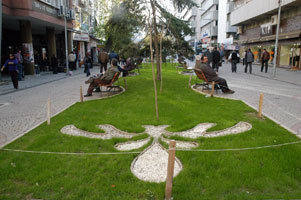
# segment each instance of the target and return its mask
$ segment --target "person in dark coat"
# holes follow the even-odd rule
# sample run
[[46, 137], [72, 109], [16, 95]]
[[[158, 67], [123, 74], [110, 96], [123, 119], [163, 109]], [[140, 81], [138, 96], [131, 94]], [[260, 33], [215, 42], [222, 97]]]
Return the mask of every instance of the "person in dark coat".
[[270, 57], [270, 53], [266, 51], [266, 50], [265, 48], [261, 58], [262, 60], [261, 72], [263, 72], [264, 67], [265, 65], [265, 73], [267, 73], [268, 69], [268, 64]]
[[118, 63], [119, 61], [119, 55], [112, 50], [110, 54], [109, 55], [109, 60], [111, 64], [112, 59], [115, 59], [113, 58], [117, 59]]
[[235, 92], [232, 90], [230, 90], [227, 84], [227, 82], [226, 80], [222, 78], [217, 75], [216, 71], [215, 71], [209, 66], [208, 62], [208, 58], [205, 56], [204, 55], [201, 59], [201, 63], [196, 63], [195, 70], [203, 72], [203, 73], [208, 81], [213, 82], [213, 81], [218, 82], [222, 89], [223, 93], [228, 94], [232, 94]]
[[58, 72], [57, 71], [58, 65], [58, 61], [56, 57], [55, 56], [54, 54], [51, 59], [51, 65], [53, 72], [53, 74], [57, 74]]
[[215, 68], [218, 73], [219, 68], [219, 64], [221, 59], [220, 54], [220, 52], [218, 52], [217, 47], [215, 47], [213, 52], [212, 53], [212, 67], [214, 70]]
[[212, 59], [212, 54], [209, 49], [208, 47], [207, 49], [204, 53], [204, 57], [205, 55], [208, 59], [208, 64], [211, 65]]
[[104, 70], [104, 72], [107, 71], [107, 65], [109, 61], [109, 57], [107, 52], [103, 49], [102, 49], [99, 55], [99, 61], [101, 66], [100, 67], [100, 73], [103, 73]]
[[249, 67], [249, 73], [252, 74], [252, 64], [254, 61], [254, 55], [252, 51], [250, 50], [252, 49], [248, 49], [247, 53], [246, 51], [245, 59], [246, 65], [245, 69], [245, 73], [247, 73], [248, 65]]
[[8, 66], [8, 70], [12, 80], [14, 88], [17, 89], [18, 89], [18, 72], [19, 74], [18, 65], [18, 61], [13, 54], [9, 54], [9, 58], [5, 63], [1, 69], [2, 72], [6, 66], [7, 68]]

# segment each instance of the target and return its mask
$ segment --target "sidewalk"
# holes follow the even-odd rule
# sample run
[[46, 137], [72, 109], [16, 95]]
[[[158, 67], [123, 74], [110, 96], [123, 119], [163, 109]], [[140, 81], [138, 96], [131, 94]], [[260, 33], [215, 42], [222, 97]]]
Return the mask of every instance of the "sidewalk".
[[[273, 73], [273, 68], [272, 64], [269, 64], [268, 73], [261, 72], [261, 65], [257, 64], [253, 64], [252, 67], [252, 75], [258, 76], [269, 79], [276, 80], [286, 83], [288, 83], [296, 85], [301, 86], [301, 70], [295, 71], [289, 69], [283, 68], [276, 68], [276, 74], [275, 78], [272, 77]], [[245, 66], [242, 65], [242, 63], [238, 63], [237, 66], [238, 70], [243, 71], [244, 71]], [[185, 60], [187, 63], [189, 68], [190, 67], [194, 67], [195, 63], [196, 62], [192, 62], [189, 60]], [[223, 71], [224, 66], [230, 66], [231, 64], [230, 62], [226, 63], [227, 62], [223, 62], [223, 65], [220, 69]], [[231, 68], [228, 69], [231, 71]]]
[[[0, 96], [20, 91], [25, 89], [32, 88], [38, 86], [56, 81], [78, 75], [84, 74], [84, 68], [78, 68], [77, 70], [71, 71], [73, 75], [69, 76], [64, 73], [53, 74], [51, 71], [47, 72], [41, 72], [40, 75], [26, 75], [24, 81], [19, 81], [19, 88], [18, 90], [14, 89], [11, 80], [10, 76], [7, 75], [5, 76], [2, 75], [2, 83], [0, 83]], [[93, 69], [95, 68], [99, 68], [99, 66], [95, 65], [94, 65]]]
[[[0, 86], [0, 143], [0, 147], [23, 135], [28, 131], [34, 128], [46, 120], [46, 115], [47, 101], [50, 97], [51, 103], [51, 116], [54, 116], [80, 100], [80, 86], [83, 86], [83, 92], [85, 93], [89, 85], [84, 83], [87, 79], [86, 74], [83, 73], [83, 67], [73, 72], [73, 76], [68, 76], [64, 73], [54, 74], [47, 72], [40, 75], [42, 76], [27, 76], [25, 80], [20, 82], [20, 89], [18, 90], [13, 89], [12, 83]], [[95, 66], [91, 71], [91, 75], [99, 73], [99, 67]]]
[[[276, 69], [276, 79], [271, 78], [272, 74], [272, 67], [269, 67], [268, 73], [264, 73], [260, 72], [261, 66], [257, 65], [253, 65], [252, 74], [244, 73], [244, 66], [240, 63], [237, 67], [237, 73], [231, 73], [231, 63], [223, 63], [223, 65], [219, 71], [219, 76], [226, 79], [230, 88], [236, 92], [230, 95], [226, 95], [220, 92], [217, 96], [241, 100], [250, 106], [257, 110], [258, 106], [260, 93], [264, 93], [263, 110], [263, 114], [300, 137], [301, 137], [301, 71], [291, 71], [287, 69], [279, 68]], [[190, 66], [195, 64], [190, 62]]]

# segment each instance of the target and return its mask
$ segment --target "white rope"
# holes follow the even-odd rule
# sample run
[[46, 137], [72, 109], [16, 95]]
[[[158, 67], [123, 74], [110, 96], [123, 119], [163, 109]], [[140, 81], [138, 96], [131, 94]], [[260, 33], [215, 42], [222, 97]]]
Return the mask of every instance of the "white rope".
[[4, 149], [0, 149], [1, 151], [16, 152], [26, 153], [43, 154], [48, 154], [65, 155], [119, 155], [134, 154], [138, 154], [142, 152], [115, 152], [99, 153], [76, 153], [60, 152], [48, 152], [38, 151], [22, 150], [10, 149], [2, 148]]
[[[139, 154], [142, 152], [117, 152], [97, 153], [78, 153], [58, 152], [48, 152], [38, 151], [22, 150], [10, 149], [2, 148], [0, 151], [17, 152], [25, 153], [44, 154], [66, 155], [124, 155], [135, 154]], [[297, 144], [301, 143], [301, 141], [297, 141], [295, 142], [287, 143], [272, 145], [257, 147], [242, 148], [234, 149], [205, 149], [191, 150], [181, 149], [177, 149], [177, 151], [196, 152], [214, 152], [233, 151], [237, 151], [252, 150], [261, 149], [272, 148]], [[170, 150], [174, 150], [173, 147], [172, 149], [168, 149]]]
[[296, 144], [301, 143], [301, 141], [297, 141], [295, 142], [287, 143], [272, 145], [257, 147], [242, 148], [234, 149], [207, 149], [191, 150], [181, 149], [177, 151], [182, 151], [199, 152], [214, 152], [231, 151], [236, 151], [253, 150], [269, 148], [272, 148], [284, 146]]

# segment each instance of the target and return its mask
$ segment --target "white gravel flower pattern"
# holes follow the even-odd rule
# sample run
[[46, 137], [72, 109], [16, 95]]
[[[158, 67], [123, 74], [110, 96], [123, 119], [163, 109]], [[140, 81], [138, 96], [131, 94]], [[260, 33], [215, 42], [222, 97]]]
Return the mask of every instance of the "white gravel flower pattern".
[[[240, 122], [233, 126], [224, 130], [209, 132], [205, 132], [210, 128], [217, 124], [211, 123], [202, 123], [189, 130], [181, 132], [170, 132], [166, 130], [168, 125], [155, 126], [151, 125], [144, 125], [145, 131], [150, 137], [136, 141], [130, 141], [123, 143], [116, 144], [114, 147], [120, 151], [128, 151], [141, 148], [151, 141], [151, 136], [153, 139], [152, 144], [137, 156], [131, 164], [131, 170], [134, 175], [141, 180], [145, 181], [158, 183], [166, 181], [167, 172], [168, 152], [160, 143], [158, 139], [167, 144], [170, 142], [169, 136], [179, 136], [194, 139], [201, 137], [213, 137], [224, 136], [233, 134], [237, 134], [248, 131], [252, 129], [252, 125], [246, 122]], [[105, 133], [96, 133], [80, 130], [73, 125], [69, 125], [62, 128], [61, 133], [74, 136], [80, 136], [106, 140], [114, 138], [126, 138], [130, 139], [139, 134], [125, 132], [118, 129], [111, 125], [98, 125], [99, 128], [105, 131]], [[190, 149], [198, 147], [199, 143], [188, 141], [176, 141], [176, 149]], [[178, 175], [182, 169], [183, 165], [178, 158], [175, 158], [174, 177]]]

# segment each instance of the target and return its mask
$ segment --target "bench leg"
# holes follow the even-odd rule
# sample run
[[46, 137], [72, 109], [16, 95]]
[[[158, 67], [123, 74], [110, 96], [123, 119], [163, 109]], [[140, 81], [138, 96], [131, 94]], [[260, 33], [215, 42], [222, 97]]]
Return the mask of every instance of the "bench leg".
[[213, 81], [211, 85], [211, 97], [215, 96], [214, 95], [215, 86], [215, 82]]

